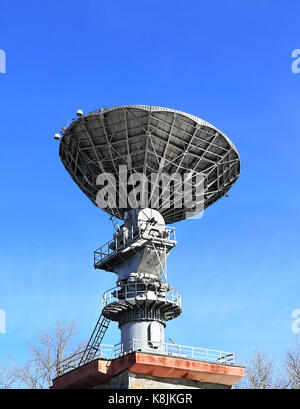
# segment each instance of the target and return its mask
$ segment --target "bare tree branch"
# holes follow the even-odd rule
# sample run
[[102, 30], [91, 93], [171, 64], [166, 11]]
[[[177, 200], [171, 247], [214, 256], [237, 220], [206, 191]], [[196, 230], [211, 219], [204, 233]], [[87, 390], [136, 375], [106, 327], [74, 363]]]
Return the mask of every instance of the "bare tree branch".
[[4, 368], [0, 367], [0, 389], [11, 389], [15, 386], [16, 382], [16, 377], [14, 372], [13, 369], [9, 368]]
[[245, 378], [236, 385], [235, 386], [236, 389], [285, 389], [289, 387], [289, 383], [285, 376], [277, 371], [277, 376], [274, 375], [275, 367], [273, 359], [266, 354], [257, 350], [255, 350], [252, 358], [247, 362], [246, 367], [245, 374]]
[[82, 344], [75, 346], [73, 341], [76, 334], [76, 329], [74, 324], [62, 324], [56, 320], [56, 327], [54, 333], [48, 333], [39, 331], [38, 336], [38, 343], [36, 344], [29, 343], [30, 353], [30, 359], [21, 367], [15, 369], [15, 376], [19, 385], [22, 387], [26, 387], [32, 389], [40, 389], [49, 388], [52, 384], [52, 379], [55, 378], [57, 363], [62, 361], [66, 352], [71, 355], [77, 352], [83, 348]]
[[300, 343], [293, 348], [294, 349], [289, 349], [286, 354], [285, 365], [289, 381], [290, 387], [293, 389], [300, 389]]

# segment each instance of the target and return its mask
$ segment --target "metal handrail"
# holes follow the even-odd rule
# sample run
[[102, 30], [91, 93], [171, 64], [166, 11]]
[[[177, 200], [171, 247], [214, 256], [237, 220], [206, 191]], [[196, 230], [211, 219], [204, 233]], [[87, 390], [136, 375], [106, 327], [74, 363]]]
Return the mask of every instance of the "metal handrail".
[[161, 302], [170, 302], [180, 307], [181, 307], [181, 295], [179, 291], [169, 286], [165, 291], [153, 286], [153, 284], [147, 284], [143, 283], [133, 282], [134, 283], [123, 284], [118, 287], [114, 287], [106, 291], [103, 295], [103, 300], [102, 304], [103, 308], [112, 303], [119, 302], [124, 300], [135, 299], [142, 299]]
[[[236, 365], [236, 353], [228, 352], [218, 350], [196, 347], [160, 342], [148, 341], [144, 339], [131, 339], [129, 343], [125, 345], [121, 343], [114, 345], [110, 345], [102, 344], [93, 359], [102, 359], [111, 360], [136, 351], [148, 353], [150, 352], [162, 355], [172, 356], [180, 358], [192, 359], [196, 360], [225, 365]], [[78, 367], [85, 350], [83, 350], [57, 363], [57, 372], [56, 376], [60, 376]]]
[[153, 350], [153, 352], [158, 351], [159, 353], [163, 353], [170, 356], [175, 356], [189, 358], [204, 361], [230, 365], [235, 365], [236, 359], [236, 354], [231, 352], [227, 352], [223, 351], [204, 348], [181, 345], [179, 345], [172, 343], [164, 343], [151, 341], [151, 343], [145, 340], [136, 339], [132, 339], [131, 342], [133, 351], [149, 349], [149, 348]]
[[[56, 376], [59, 376], [74, 369], [75, 369], [80, 366], [80, 363], [86, 351], [85, 349], [81, 351], [74, 354], [67, 358], [66, 358], [60, 362], [57, 363], [57, 372]], [[105, 357], [107, 359], [112, 359], [116, 358], [115, 354], [114, 353], [114, 349], [116, 346], [104, 344], [101, 344], [95, 356], [95, 359], [100, 359]]]
[[[94, 264], [96, 265], [101, 262], [105, 259], [110, 257], [114, 254], [122, 250], [130, 244], [140, 239], [146, 239], [143, 237], [144, 229], [139, 228], [136, 230], [130, 229], [128, 236], [125, 242], [119, 242], [117, 238], [112, 239], [104, 244], [96, 250], [94, 252]], [[165, 226], [165, 231], [167, 234], [167, 238], [153, 237], [153, 241], [161, 241], [163, 244], [167, 241], [176, 242], [176, 238], [175, 233], [176, 229], [174, 228]]]

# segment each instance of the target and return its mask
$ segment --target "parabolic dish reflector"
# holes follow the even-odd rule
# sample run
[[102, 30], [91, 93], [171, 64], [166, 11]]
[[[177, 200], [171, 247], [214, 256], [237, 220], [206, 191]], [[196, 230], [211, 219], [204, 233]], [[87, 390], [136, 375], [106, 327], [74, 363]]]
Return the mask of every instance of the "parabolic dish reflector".
[[[153, 106], [135, 105], [124, 105], [97, 110], [82, 116], [69, 125], [62, 137], [60, 143], [60, 157], [66, 169], [76, 183], [96, 206], [96, 198], [99, 188], [96, 183], [97, 176], [105, 172], [113, 174], [117, 179], [119, 165], [126, 165], [129, 174], [138, 173], [146, 174], [147, 178], [154, 173], [171, 175], [177, 172], [181, 175], [191, 172], [203, 173], [204, 177], [204, 186], [203, 207], [206, 208], [226, 194], [237, 179], [240, 172], [240, 159], [236, 148], [226, 135], [212, 125], [201, 119], [186, 113], [171, 109]], [[177, 208], [172, 201], [169, 208], [156, 208], [162, 215], [166, 223], [173, 223], [186, 218], [186, 211], [184, 207]], [[125, 208], [116, 207], [103, 209], [120, 219], [124, 219]]]

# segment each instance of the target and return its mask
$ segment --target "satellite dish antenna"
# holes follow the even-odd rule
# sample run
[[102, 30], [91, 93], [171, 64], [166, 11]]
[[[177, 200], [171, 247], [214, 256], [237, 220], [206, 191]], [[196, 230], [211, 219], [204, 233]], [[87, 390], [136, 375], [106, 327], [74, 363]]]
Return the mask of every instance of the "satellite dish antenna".
[[[240, 172], [240, 159], [236, 148], [226, 135], [214, 126], [197, 117], [177, 110], [148, 105], [124, 105], [96, 110], [83, 116], [81, 109], [76, 112], [78, 118], [68, 126], [60, 143], [59, 155], [64, 166], [75, 182], [93, 203], [99, 207], [99, 191], [105, 188], [99, 182], [104, 176], [108, 178], [106, 186], [110, 186], [115, 181], [113, 192], [115, 196], [103, 209], [114, 219], [124, 220], [122, 225], [116, 224], [113, 238], [94, 252], [94, 268], [116, 273], [118, 286], [104, 293], [102, 313], [86, 348], [82, 354], [79, 365], [91, 361], [96, 355], [110, 321], [117, 321], [121, 330], [121, 340], [123, 354], [135, 350], [164, 352], [164, 330], [168, 321], [179, 316], [182, 310], [180, 293], [167, 283], [166, 264], [170, 252], [176, 245], [175, 228], [166, 225], [185, 220], [192, 212], [205, 209], [224, 196], [236, 181]], [[136, 206], [128, 200], [138, 185], [140, 189]], [[190, 203], [186, 204], [184, 193], [190, 191]]]

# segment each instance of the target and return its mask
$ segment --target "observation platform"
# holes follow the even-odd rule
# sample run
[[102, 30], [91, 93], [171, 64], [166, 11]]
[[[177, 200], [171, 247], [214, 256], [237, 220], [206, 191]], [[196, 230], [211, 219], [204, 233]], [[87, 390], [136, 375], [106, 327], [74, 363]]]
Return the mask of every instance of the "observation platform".
[[[65, 364], [61, 363], [57, 377], [53, 381], [53, 389], [78, 389], [82, 388], [132, 389], [138, 388], [153, 389], [175, 389], [196, 388], [200, 389], [215, 388], [230, 388], [244, 376], [244, 368], [235, 364], [235, 354], [206, 349], [178, 346], [171, 344], [165, 344], [167, 355], [138, 351], [134, 351], [122, 356], [112, 357], [120, 352], [121, 344], [114, 347], [103, 345], [99, 351], [98, 358], [80, 367], [74, 366], [73, 370]], [[108, 354], [112, 354], [110, 358], [103, 358]], [[80, 352], [75, 359], [80, 360]]]
[[[153, 342], [147, 346], [147, 354], [150, 348], [153, 350], [149, 353], [155, 354], [155, 350], [159, 349], [161, 355], [170, 357], [183, 358], [194, 360], [198, 360], [215, 364], [220, 364], [228, 366], [236, 366], [236, 355], [235, 353], [218, 350], [188, 346], [180, 345], [173, 343], [159, 343], [153, 344]], [[145, 352], [143, 349], [145, 340], [137, 339], [132, 339], [129, 350], [128, 352], [124, 352], [124, 345], [121, 343], [114, 345], [101, 344], [94, 358], [107, 361], [114, 360], [127, 355], [133, 352]], [[83, 350], [59, 362], [57, 366], [57, 376], [60, 376], [73, 370], [78, 368], [79, 366], [85, 351]]]
[[105, 292], [103, 298], [103, 307], [102, 314], [107, 318], [114, 321], [118, 321], [118, 319], [120, 312], [128, 310], [133, 310], [134, 308], [145, 307], [151, 308], [152, 305], [163, 314], [165, 320], [168, 321], [177, 317], [181, 314], [181, 295], [177, 290], [169, 286], [167, 290], [163, 291], [151, 284], [138, 283], [134, 282], [129, 284], [122, 285], [111, 289]]
[[109, 272], [114, 272], [114, 267], [128, 259], [139, 250], [147, 245], [153, 246], [157, 249], [162, 248], [169, 252], [177, 243], [175, 235], [175, 228], [165, 228], [164, 234], [154, 237], [150, 234], [146, 234], [144, 230], [139, 227], [135, 232], [132, 228], [128, 233], [128, 235], [125, 240], [123, 235], [123, 241], [119, 241], [116, 239], [112, 239], [103, 245], [94, 252], [94, 268], [98, 269], [102, 269]]

